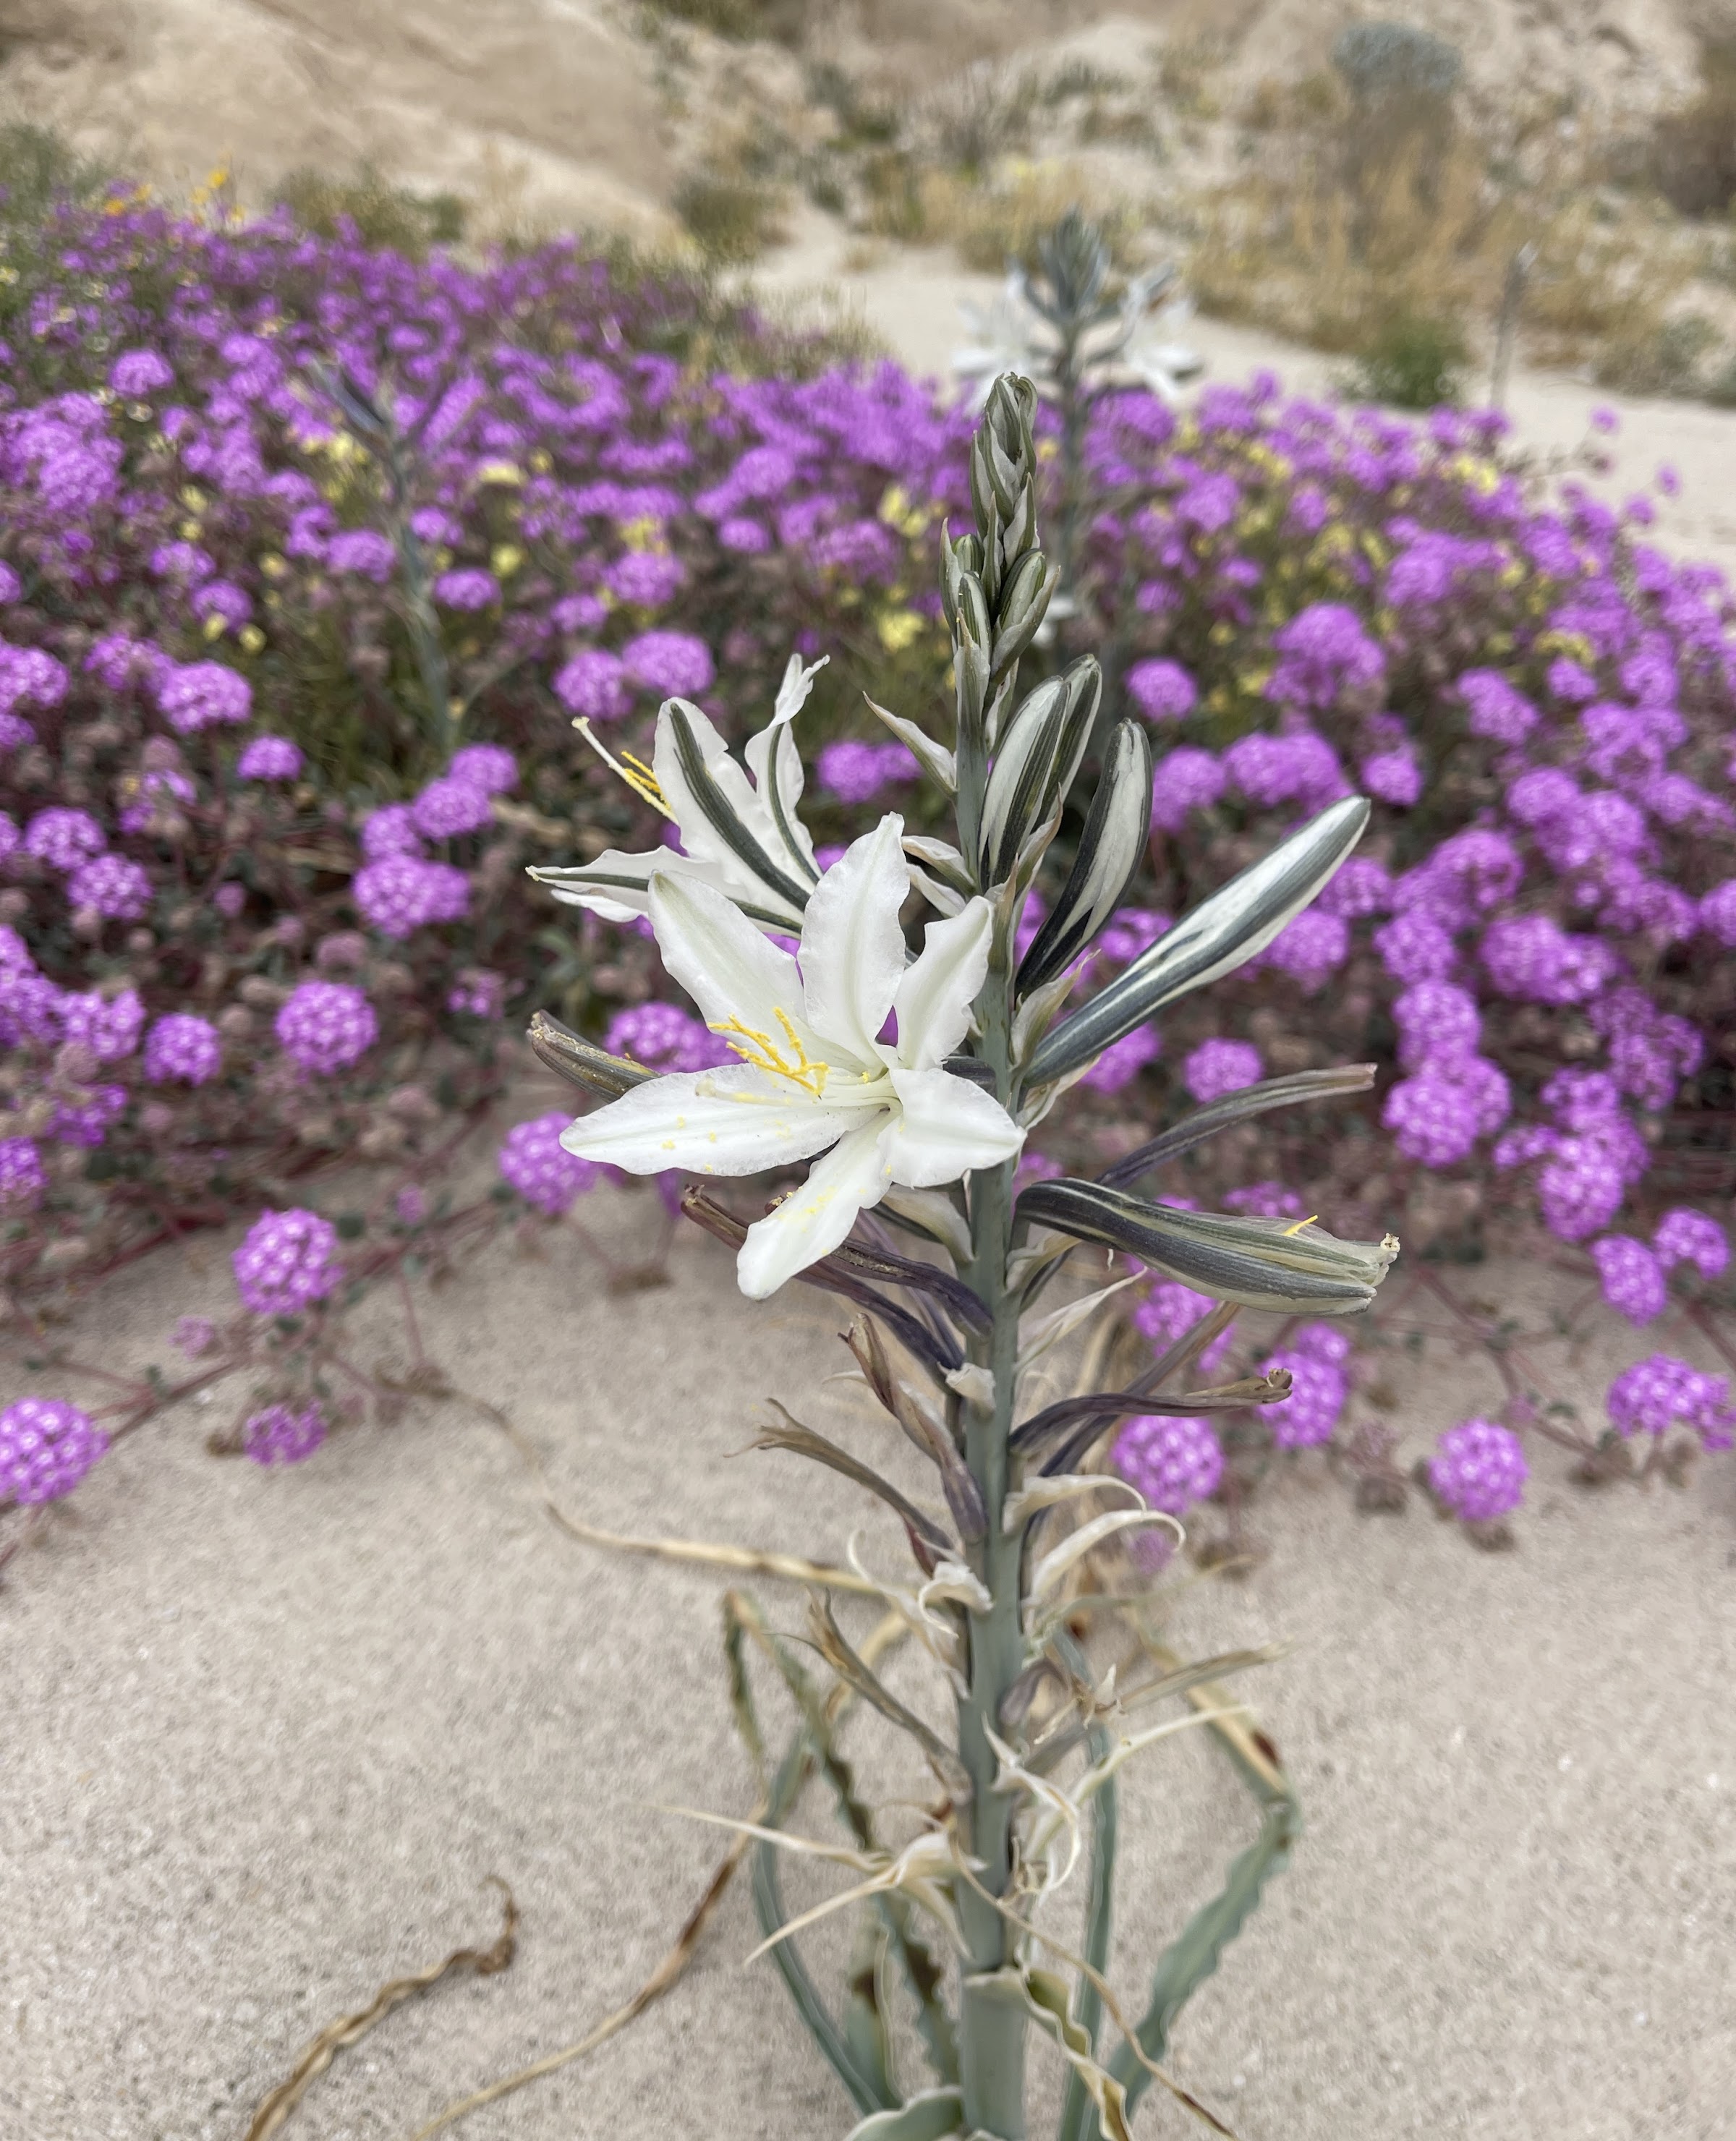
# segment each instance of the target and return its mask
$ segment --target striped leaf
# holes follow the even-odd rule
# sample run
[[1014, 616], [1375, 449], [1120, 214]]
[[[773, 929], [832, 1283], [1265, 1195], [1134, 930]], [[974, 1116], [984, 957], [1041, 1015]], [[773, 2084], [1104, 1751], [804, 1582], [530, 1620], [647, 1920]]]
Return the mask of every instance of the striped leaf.
[[1035, 989], [1063, 972], [1093, 941], [1118, 908], [1141, 863], [1149, 829], [1152, 795], [1151, 748], [1143, 730], [1133, 721], [1122, 721], [1114, 730], [1069, 879], [1054, 908], [1043, 923], [1018, 971], [1017, 988], [1022, 995]]
[[1148, 1266], [1220, 1302], [1282, 1313], [1346, 1316], [1368, 1308], [1399, 1246], [1391, 1236], [1375, 1244], [1342, 1241], [1310, 1223], [1297, 1227], [1275, 1219], [1193, 1212], [1141, 1199], [1109, 1184], [1065, 1179], [1032, 1185], [1019, 1199], [1016, 1216], [1137, 1257]]
[[1106, 1049], [1180, 996], [1232, 972], [1271, 943], [1284, 926], [1319, 893], [1353, 849], [1368, 820], [1369, 805], [1353, 796], [1334, 805], [1193, 911], [1073, 1016], [1052, 1031], [1036, 1052], [1030, 1074], [1032, 1083], [1048, 1083], [1085, 1067]]

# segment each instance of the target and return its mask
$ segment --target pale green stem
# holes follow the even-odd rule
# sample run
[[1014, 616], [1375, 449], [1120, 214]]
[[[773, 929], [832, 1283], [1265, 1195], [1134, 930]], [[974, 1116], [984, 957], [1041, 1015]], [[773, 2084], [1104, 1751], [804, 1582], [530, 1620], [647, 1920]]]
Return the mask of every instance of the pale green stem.
[[[987, 1512], [988, 1529], [975, 1559], [992, 1602], [988, 1612], [971, 1618], [969, 1695], [959, 1703], [959, 1750], [973, 1787], [966, 1821], [966, 1848], [981, 1865], [980, 1881], [991, 1895], [1005, 1894], [1012, 1876], [1013, 1795], [991, 1789], [998, 1766], [987, 1733], [999, 1730], [1001, 1704], [1022, 1667], [1021, 1538], [1003, 1531], [1020, 1305], [1005, 1282], [1011, 1233], [1013, 1162], [974, 1174], [971, 1182], [973, 1256], [969, 1280], [992, 1311], [992, 1329], [973, 1346], [972, 1359], [994, 1374], [993, 1406], [967, 1408], [965, 1456]], [[1024, 2061], [1026, 2020], [1022, 2007], [966, 1985], [961, 2002], [960, 2049], [966, 2130], [994, 2135], [1000, 2141], [1025, 2141]], [[1014, 1961], [1015, 1931], [1006, 1917], [962, 1883], [957, 1899], [968, 1955], [966, 1976], [1001, 1970]], [[1012, 977], [1003, 958], [992, 967], [980, 1004], [983, 1057], [991, 1065], [1003, 1104], [1012, 1099], [1010, 1033]]]

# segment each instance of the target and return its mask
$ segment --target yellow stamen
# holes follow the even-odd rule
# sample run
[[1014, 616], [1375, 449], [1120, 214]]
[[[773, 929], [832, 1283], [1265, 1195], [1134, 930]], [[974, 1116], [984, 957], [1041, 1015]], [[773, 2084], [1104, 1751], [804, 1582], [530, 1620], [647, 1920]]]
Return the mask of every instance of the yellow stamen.
[[781, 1007], [776, 1007], [775, 1016], [795, 1060], [789, 1062], [771, 1034], [747, 1027], [737, 1016], [711, 1026], [743, 1061], [765, 1072], [785, 1078], [802, 1087], [817, 1100], [823, 1097], [829, 1065], [810, 1060], [790, 1018]]
[[1315, 1223], [1319, 1215], [1315, 1214], [1297, 1221], [1285, 1228], [1284, 1233], [1286, 1237], [1293, 1237], [1300, 1234], [1303, 1228]]
[[618, 760], [596, 739], [588, 718], [576, 718], [572, 724], [598, 756], [632, 790], [671, 820], [675, 814], [651, 769], [632, 754], [625, 754]]

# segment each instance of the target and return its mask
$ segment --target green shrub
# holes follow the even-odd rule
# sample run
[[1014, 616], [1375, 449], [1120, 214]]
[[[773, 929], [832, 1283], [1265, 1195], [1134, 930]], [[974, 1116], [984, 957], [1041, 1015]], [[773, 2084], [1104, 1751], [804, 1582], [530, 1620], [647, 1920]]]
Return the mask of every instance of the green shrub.
[[673, 199], [676, 214], [709, 260], [725, 265], [745, 263], [759, 257], [779, 238], [776, 192], [750, 179], [701, 170], [681, 181]]
[[459, 197], [446, 192], [425, 196], [389, 182], [373, 165], [364, 163], [349, 178], [337, 178], [307, 166], [293, 170], [278, 183], [274, 197], [302, 228], [326, 239], [337, 239], [345, 221], [353, 225], [361, 242], [371, 247], [389, 249], [420, 261], [433, 245], [455, 244], [465, 235], [465, 207]]
[[1358, 352], [1350, 377], [1350, 390], [1360, 398], [1395, 407], [1420, 409], [1456, 403], [1463, 397], [1464, 370], [1471, 352], [1457, 324], [1420, 314], [1401, 311], [1378, 323]]

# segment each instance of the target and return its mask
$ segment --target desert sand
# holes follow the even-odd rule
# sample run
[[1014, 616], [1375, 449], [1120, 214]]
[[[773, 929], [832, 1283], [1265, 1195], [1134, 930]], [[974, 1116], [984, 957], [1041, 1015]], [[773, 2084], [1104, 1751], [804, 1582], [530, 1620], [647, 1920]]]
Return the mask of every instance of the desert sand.
[[[317, 2026], [459, 1944], [494, 1938], [502, 1876], [524, 1914], [518, 1959], [503, 1976], [449, 1982], [341, 2058], [286, 2130], [327, 2141], [405, 2141], [447, 2100], [577, 2038], [649, 1971], [703, 1885], [720, 1838], [660, 1805], [745, 1812], [753, 1782], [732, 1732], [718, 1658], [720, 1577], [598, 1553], [558, 1533], [508, 1440], [462, 1405], [427, 1403], [396, 1427], [347, 1430], [302, 1469], [272, 1474], [203, 1451], [224, 1408], [189, 1404], [120, 1445], [0, 1590], [6, 1818], [0, 1893], [8, 1961], [0, 2023], [0, 2131], [42, 2141], [232, 2141]], [[1358, 1518], [1311, 1460], [1255, 1516], [1271, 1556], [1248, 1580], [1194, 1586], [1173, 1623], [1184, 1648], [1285, 1637], [1294, 1651], [1239, 1685], [1284, 1750], [1308, 1818], [1296, 1861], [1179, 2028], [1173, 2064], [1247, 2141], [1720, 2141], [1736, 2134], [1729, 1928], [1736, 1919], [1736, 1466], [1724, 1459], [1689, 1489], [1588, 1496], [1546, 1449], [1513, 1552], [1483, 1555], [1433, 1517]], [[598, 1524], [838, 1553], [854, 1530], [888, 1569], [902, 1552], [863, 1496], [789, 1457], [740, 1453], [769, 1393], [895, 1470], [900, 1456], [829, 1375], [843, 1361], [830, 1303], [809, 1293], [746, 1306], [720, 1249], [685, 1233], [669, 1289], [611, 1298], [568, 1233], [530, 1261], [501, 1243], [421, 1312], [432, 1354], [508, 1411], [570, 1507]], [[587, 2141], [622, 2134], [842, 2136], [852, 2116], [753, 1947], [746, 1896], [729, 1896], [689, 1976], [602, 2052], [459, 2126], [473, 2141]], [[1131, 2000], [1155, 1951], [1251, 1830], [1245, 1802], [1195, 1738], [1147, 1756], [1125, 1792], [1124, 1899], [1114, 1976]], [[152, 1260], [104, 1295], [80, 1336], [111, 1365], [164, 1358], [174, 1316], [230, 1303], [222, 1243]], [[1462, 1360], [1428, 1366], [1400, 1394], [1412, 1453], [1486, 1391]], [[651, 1203], [598, 1194], [590, 1223], [646, 1231]], [[1589, 1397], [1632, 1344], [1609, 1333], [1575, 1369]], [[1192, 2122], [1148, 2098], [1139, 2130], [1179, 2135]], [[760, 1587], [778, 1626], [799, 1627], [799, 1600]], [[401, 1347], [390, 1318], [360, 1356]]]

